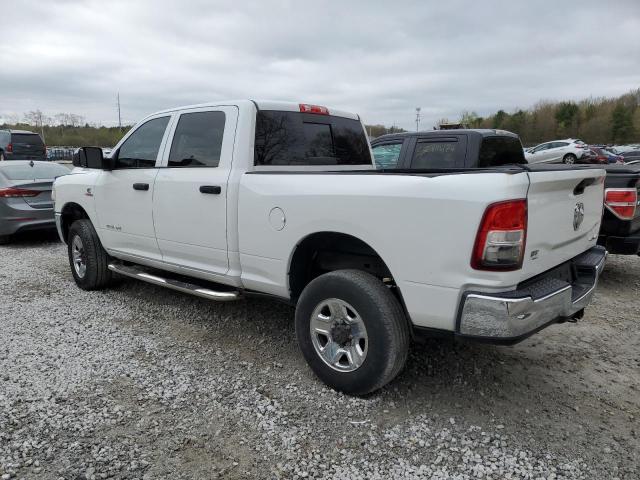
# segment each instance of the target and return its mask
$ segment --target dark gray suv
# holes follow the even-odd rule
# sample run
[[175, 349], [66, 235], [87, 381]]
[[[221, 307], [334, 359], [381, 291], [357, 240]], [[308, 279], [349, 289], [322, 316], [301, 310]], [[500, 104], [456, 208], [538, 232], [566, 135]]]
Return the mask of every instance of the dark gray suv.
[[33, 132], [22, 130], [10, 130], [0, 130], [0, 161], [7, 160], [46, 160], [46, 147], [39, 134]]

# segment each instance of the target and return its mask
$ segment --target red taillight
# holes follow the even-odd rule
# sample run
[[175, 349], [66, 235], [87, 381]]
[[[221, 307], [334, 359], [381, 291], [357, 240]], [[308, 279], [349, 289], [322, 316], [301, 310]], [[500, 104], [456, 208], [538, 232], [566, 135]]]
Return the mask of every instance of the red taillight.
[[32, 190], [17, 188], [4, 188], [0, 190], [0, 198], [28, 197], [34, 197], [40, 194], [42, 192]]
[[13, 151], [13, 146], [10, 142], [6, 147], [6, 152], [8, 153], [12, 153]]
[[495, 203], [488, 206], [483, 216], [476, 238], [471, 261], [472, 268], [480, 270], [516, 270], [521, 268], [525, 249], [527, 228], [527, 199], [520, 199]]
[[634, 218], [637, 206], [638, 199], [637, 190], [634, 188], [625, 189], [622, 188], [618, 189], [605, 189], [605, 206], [615, 215], [619, 218], [625, 220], [630, 220]]
[[300, 112], [305, 113], [309, 113], [325, 115], [329, 115], [329, 112], [327, 107], [315, 105], [305, 104], [299, 104]]

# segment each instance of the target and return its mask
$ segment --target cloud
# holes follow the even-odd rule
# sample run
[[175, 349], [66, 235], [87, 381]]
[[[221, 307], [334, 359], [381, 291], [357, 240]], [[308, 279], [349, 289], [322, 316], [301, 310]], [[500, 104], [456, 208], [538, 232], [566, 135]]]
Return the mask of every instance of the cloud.
[[587, 1], [545, 2], [465, 2], [275, 1], [232, 2], [228, 1], [92, 1], [69, 0], [60, 2], [22, 1], [5, 9], [0, 50], [0, 116], [41, 108], [45, 113], [72, 112], [98, 123], [113, 124], [117, 119], [115, 96], [120, 91], [124, 119], [130, 123], [153, 111], [174, 106], [228, 98], [264, 98], [321, 103], [360, 113], [365, 121], [412, 128], [415, 107], [422, 106], [423, 126], [428, 127], [441, 117], [457, 118], [463, 110], [474, 110], [481, 114], [530, 106], [541, 99], [578, 99], [589, 96], [614, 96], [639, 86], [640, 72], [640, 5], [636, 0], [604, 3]]

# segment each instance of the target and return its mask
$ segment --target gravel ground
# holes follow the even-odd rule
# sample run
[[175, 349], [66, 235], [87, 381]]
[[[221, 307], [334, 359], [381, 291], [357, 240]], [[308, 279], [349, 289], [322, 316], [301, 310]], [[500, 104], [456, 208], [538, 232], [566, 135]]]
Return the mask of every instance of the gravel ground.
[[553, 326], [513, 348], [438, 340], [414, 347], [402, 376], [381, 391], [365, 399], [344, 397], [320, 384], [307, 367], [295, 344], [292, 308], [263, 299], [221, 305], [130, 280], [106, 292], [83, 292], [73, 284], [63, 244], [26, 237], [0, 251], [0, 478], [69, 479], [118, 478], [318, 478], [340, 479], [435, 478], [640, 478], [640, 443], [638, 438], [640, 368], [638, 320], [640, 281], [640, 258], [611, 256], [593, 305], [580, 323]]

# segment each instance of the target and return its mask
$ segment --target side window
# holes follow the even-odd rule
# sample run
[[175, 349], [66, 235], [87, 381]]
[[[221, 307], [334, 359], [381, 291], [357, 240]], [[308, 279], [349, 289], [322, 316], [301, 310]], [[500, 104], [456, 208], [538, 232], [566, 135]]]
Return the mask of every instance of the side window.
[[219, 166], [225, 123], [225, 113], [218, 111], [187, 113], [181, 114], [173, 139], [168, 162], [168, 167], [215, 167]]
[[150, 120], [139, 127], [132, 134], [120, 147], [115, 167], [119, 169], [126, 168], [151, 168], [155, 167], [156, 160], [161, 142], [170, 117], [166, 116]]
[[566, 142], [555, 142], [554, 145], [555, 148], [559, 148], [566, 147], [570, 144]]
[[546, 144], [535, 147], [531, 151], [531, 153], [537, 153], [545, 149], [546, 148]]
[[461, 144], [455, 139], [446, 140], [430, 141], [419, 140], [416, 145], [411, 164], [411, 169], [427, 169], [454, 168], [458, 166], [457, 161], [460, 156], [465, 154], [461, 150]]
[[397, 143], [391, 143], [376, 145], [372, 149], [377, 169], [389, 169], [396, 168], [399, 158], [402, 146], [402, 142]]

